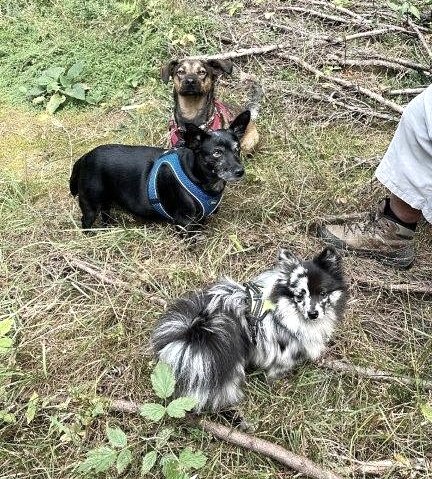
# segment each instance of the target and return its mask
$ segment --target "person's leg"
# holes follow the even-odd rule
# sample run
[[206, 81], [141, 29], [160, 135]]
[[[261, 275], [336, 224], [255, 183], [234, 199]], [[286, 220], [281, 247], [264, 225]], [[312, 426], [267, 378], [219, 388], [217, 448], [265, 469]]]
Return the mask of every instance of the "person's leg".
[[391, 193], [390, 197], [380, 204], [375, 213], [363, 221], [328, 224], [319, 228], [318, 233], [325, 241], [341, 249], [354, 250], [360, 254], [378, 259], [388, 265], [403, 268], [409, 267], [413, 261], [415, 253], [413, 239], [417, 223], [423, 213], [427, 220], [431, 219], [432, 177], [432, 112], [432, 85], [425, 92], [414, 99], [406, 108], [390, 145], [376, 172], [376, 177]]

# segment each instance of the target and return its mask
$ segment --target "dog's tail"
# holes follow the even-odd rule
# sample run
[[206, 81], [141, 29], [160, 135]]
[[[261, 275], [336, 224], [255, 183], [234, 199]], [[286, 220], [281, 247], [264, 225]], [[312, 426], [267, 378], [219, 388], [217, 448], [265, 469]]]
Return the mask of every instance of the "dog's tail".
[[245, 86], [249, 88], [249, 95], [248, 102], [245, 109], [250, 110], [251, 114], [251, 120], [255, 120], [258, 115], [263, 95], [263, 90], [261, 85], [257, 78], [254, 75], [242, 73], [240, 76], [240, 80]]
[[77, 160], [74, 165], [72, 171], [69, 183], [70, 189], [72, 196], [76, 196], [78, 193], [78, 184], [81, 164], [86, 155], [84, 155], [84, 156]]
[[244, 380], [244, 368], [248, 350], [248, 342], [238, 318], [232, 316], [220, 301], [216, 304], [214, 297], [207, 292], [198, 292], [177, 300], [162, 317], [154, 332], [152, 340], [156, 354], [160, 360], [169, 364], [172, 368], [176, 378], [176, 395], [194, 397], [197, 402], [196, 411], [199, 412], [203, 409], [217, 410], [237, 403], [242, 397], [241, 387]]

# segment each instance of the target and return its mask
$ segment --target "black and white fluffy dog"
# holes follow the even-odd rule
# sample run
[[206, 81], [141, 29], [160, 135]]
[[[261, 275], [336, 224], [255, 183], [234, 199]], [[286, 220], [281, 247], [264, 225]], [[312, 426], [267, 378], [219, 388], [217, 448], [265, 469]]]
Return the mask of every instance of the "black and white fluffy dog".
[[323, 352], [338, 322], [343, 316], [347, 294], [341, 266], [341, 259], [334, 249], [328, 247], [311, 260], [302, 261], [286, 250], [281, 250], [275, 267], [262, 273], [243, 286], [229, 279], [224, 279], [205, 290], [192, 293], [179, 299], [171, 305], [161, 318], [153, 334], [153, 345], [158, 358], [172, 367], [177, 381], [177, 395], [194, 397], [198, 403], [196, 411], [208, 410], [215, 411], [232, 407], [241, 400], [246, 368], [263, 370], [269, 378], [278, 378], [287, 374], [294, 366], [307, 359], [316, 360]]

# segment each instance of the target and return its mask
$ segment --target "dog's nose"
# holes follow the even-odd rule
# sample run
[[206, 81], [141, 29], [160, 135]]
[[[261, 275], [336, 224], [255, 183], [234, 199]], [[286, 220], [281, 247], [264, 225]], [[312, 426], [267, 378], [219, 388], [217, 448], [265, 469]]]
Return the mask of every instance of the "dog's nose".
[[196, 78], [192, 77], [186, 77], [185, 80], [186, 84], [191, 85], [197, 84], [196, 83]]
[[316, 311], [309, 311], [308, 314], [309, 319], [317, 319], [319, 314], [318, 311], [314, 310]]
[[240, 167], [238, 167], [233, 171], [235, 172], [233, 172], [235, 176], [239, 178], [243, 176], [244, 174], [244, 169], [241, 165]]

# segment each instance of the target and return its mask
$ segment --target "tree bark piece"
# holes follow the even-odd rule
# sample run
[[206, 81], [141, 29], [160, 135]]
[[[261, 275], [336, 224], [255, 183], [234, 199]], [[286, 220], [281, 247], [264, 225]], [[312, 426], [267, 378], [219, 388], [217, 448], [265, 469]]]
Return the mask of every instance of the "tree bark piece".
[[273, 44], [265, 45], [261, 47], [253, 47], [245, 49], [240, 49], [223, 53], [211, 55], [202, 55], [190, 56], [186, 59], [193, 60], [221, 60], [232, 59], [241, 57], [245, 56], [256, 55], [267, 53], [277, 50], [285, 48], [289, 45], [283, 43], [281, 44]]
[[414, 22], [410, 19], [408, 19], [408, 23], [410, 26], [414, 31], [418, 37], [424, 48], [429, 58], [429, 60], [432, 64], [432, 51], [427, 42], [425, 37]]
[[423, 92], [426, 88], [427, 87], [421, 87], [417, 88], [398, 89], [386, 91], [386, 94], [390, 96], [401, 96], [405, 95], [410, 96], [417, 95]]
[[279, 53], [278, 56], [294, 63], [313, 74], [318, 78], [322, 78], [326, 80], [351, 89], [371, 98], [381, 104], [400, 114], [403, 114], [403, 107], [393, 101], [386, 99], [381, 95], [371, 90], [351, 82], [342, 78], [324, 74], [324, 73], [302, 59], [298, 56], [281, 53]]
[[404, 284], [396, 283], [391, 283], [387, 281], [371, 280], [367, 278], [359, 277], [354, 277], [353, 280], [360, 286], [370, 288], [374, 288], [383, 289], [387, 291], [393, 292], [412, 293], [426, 295], [432, 295], [432, 287], [424, 283], [415, 283], [413, 282]]
[[[233, 429], [213, 422], [200, 417], [196, 422], [202, 429], [218, 438], [230, 443], [271, 458], [286, 466], [314, 479], [343, 479], [342, 476], [327, 470], [323, 469], [305, 457], [296, 454], [278, 445], [263, 439]], [[110, 409], [116, 412], [121, 412], [131, 414], [137, 413], [139, 409], [139, 405], [135, 402], [124, 400], [114, 400], [109, 404]]]
[[418, 379], [406, 376], [396, 375], [390, 372], [378, 370], [371, 367], [366, 367], [358, 366], [344, 360], [330, 359], [323, 358], [316, 363], [318, 366], [338, 372], [342, 373], [351, 374], [361, 377], [369, 378], [373, 380], [393, 382], [410, 386], [417, 386], [427, 390], [432, 390], [432, 381]]

